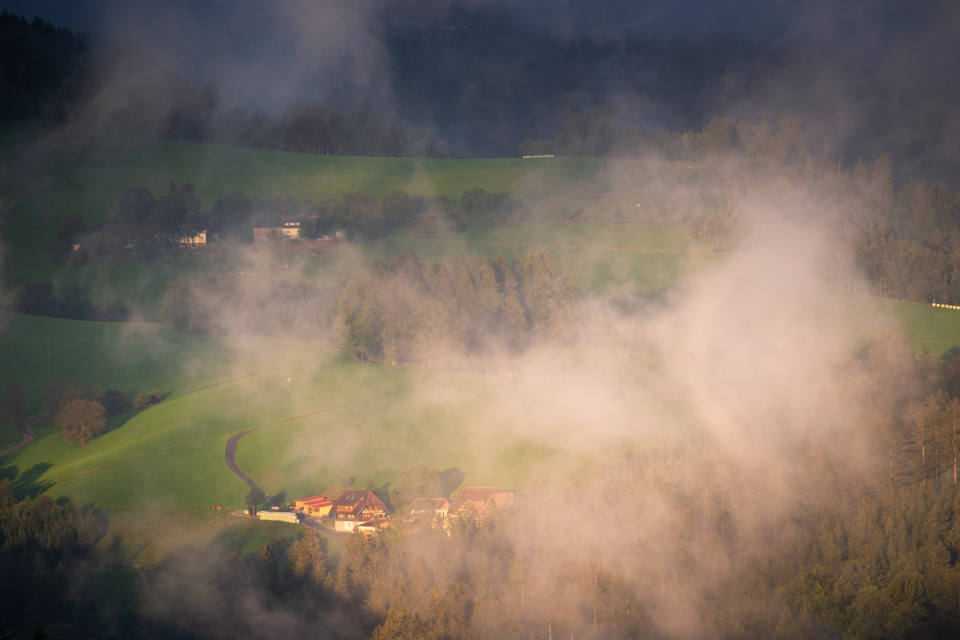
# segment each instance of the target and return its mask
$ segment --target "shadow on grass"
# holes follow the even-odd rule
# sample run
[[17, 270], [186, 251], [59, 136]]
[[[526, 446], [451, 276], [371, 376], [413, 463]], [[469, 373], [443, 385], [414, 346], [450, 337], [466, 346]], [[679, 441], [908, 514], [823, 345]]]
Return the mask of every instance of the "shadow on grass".
[[122, 427], [131, 420], [147, 408], [134, 410], [128, 412], [111, 416], [106, 419], [105, 427], [96, 437], [100, 437], [106, 434], [114, 431]]
[[38, 463], [21, 473], [16, 465], [0, 467], [0, 479], [10, 479], [14, 494], [19, 501], [27, 497], [34, 499], [51, 487], [53, 483], [49, 481], [42, 481], [41, 476], [53, 466], [49, 463]]

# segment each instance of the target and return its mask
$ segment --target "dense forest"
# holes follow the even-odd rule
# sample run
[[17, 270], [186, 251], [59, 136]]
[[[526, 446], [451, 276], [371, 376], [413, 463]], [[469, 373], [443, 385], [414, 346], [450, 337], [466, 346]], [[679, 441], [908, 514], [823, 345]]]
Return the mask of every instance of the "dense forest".
[[[615, 38], [595, 34], [564, 37], [539, 30], [486, 3], [457, 9], [430, 2], [386, 8], [372, 28], [385, 57], [384, 80], [374, 96], [295, 96], [268, 111], [256, 104], [240, 104], [221, 92], [215, 77], [190, 82], [143, 53], [98, 34], [78, 34], [4, 12], [0, 17], [0, 93], [18, 98], [0, 105], [0, 118], [44, 118], [59, 121], [89, 121], [143, 134], [308, 153], [445, 157], [512, 155], [526, 137], [525, 152], [591, 155], [634, 153], [641, 137], [644, 148], [673, 147], [670, 132], [694, 131], [719, 114], [734, 120], [777, 119], [793, 108], [813, 146], [843, 147], [850, 158], [891, 153], [902, 162], [903, 179], [932, 176], [956, 189], [956, 160], [936, 150], [945, 143], [933, 136], [951, 131], [926, 125], [946, 118], [938, 101], [928, 101], [922, 108], [902, 109], [918, 96], [861, 74], [849, 78], [857, 85], [848, 108], [866, 118], [845, 132], [821, 96], [801, 93], [811, 74], [810, 51], [719, 35], [686, 39], [627, 33]], [[744, 108], [753, 93], [763, 94], [779, 89], [777, 107]], [[852, 71], [831, 66], [830, 71], [841, 76]], [[349, 85], [351, 78], [335, 77], [334, 82]]]

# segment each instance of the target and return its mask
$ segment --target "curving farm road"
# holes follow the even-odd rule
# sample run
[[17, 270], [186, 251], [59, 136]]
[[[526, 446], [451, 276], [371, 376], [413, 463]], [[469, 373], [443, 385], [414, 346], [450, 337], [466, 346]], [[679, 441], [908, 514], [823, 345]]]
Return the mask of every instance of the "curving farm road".
[[13, 452], [29, 444], [37, 438], [30, 429], [31, 425], [39, 421], [39, 418], [35, 418], [18, 425], [18, 428], [22, 435], [22, 439], [21, 442], [4, 450], [0, 451], [0, 457]]

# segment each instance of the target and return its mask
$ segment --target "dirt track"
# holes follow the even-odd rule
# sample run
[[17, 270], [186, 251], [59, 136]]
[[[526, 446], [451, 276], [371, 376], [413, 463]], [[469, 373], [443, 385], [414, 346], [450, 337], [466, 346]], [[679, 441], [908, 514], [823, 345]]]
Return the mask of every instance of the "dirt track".
[[0, 457], [4, 456], [17, 450], [33, 442], [37, 438], [30, 429], [31, 425], [38, 421], [38, 419], [34, 419], [18, 425], [18, 430], [22, 433], [22, 438], [21, 442], [6, 449], [0, 452]]

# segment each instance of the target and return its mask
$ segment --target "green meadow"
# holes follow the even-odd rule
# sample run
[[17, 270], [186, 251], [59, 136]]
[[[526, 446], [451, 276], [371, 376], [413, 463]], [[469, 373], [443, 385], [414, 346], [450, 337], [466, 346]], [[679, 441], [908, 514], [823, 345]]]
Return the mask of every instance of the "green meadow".
[[[255, 428], [238, 443], [238, 465], [270, 493], [290, 500], [331, 487], [346, 475], [358, 485], [388, 489], [406, 467], [422, 464], [438, 470], [459, 468], [467, 484], [517, 486], [591, 464], [589, 457], [517, 435], [505, 420], [478, 423], [494, 400], [511, 395], [515, 381], [496, 375], [442, 372], [360, 363], [355, 355], [302, 335], [225, 337], [176, 333], [160, 322], [165, 285], [182, 274], [222, 274], [257, 269], [262, 277], [315, 286], [339, 287], [366, 264], [412, 250], [428, 261], [465, 253], [511, 256], [537, 246], [547, 247], [571, 269], [577, 296], [619, 301], [656, 297], [730, 258], [638, 208], [635, 194], [585, 195], [603, 191], [598, 176], [635, 171], [626, 163], [575, 158], [476, 160], [438, 160], [312, 156], [173, 142], [153, 143], [118, 137], [61, 139], [42, 128], [0, 131], [0, 210], [6, 254], [3, 278], [8, 293], [33, 278], [55, 281], [59, 295], [90, 296], [95, 304], [126, 304], [147, 321], [122, 323], [79, 322], [0, 312], [0, 372], [25, 384], [39, 441], [0, 459], [0, 477], [10, 477], [19, 495], [45, 494], [106, 507], [115, 521], [105, 545], [117, 544], [125, 556], [153, 567], [185, 537], [249, 550], [274, 535], [293, 535], [286, 524], [248, 522], [227, 516], [226, 510], [242, 507], [248, 487], [225, 466], [225, 447], [231, 435]], [[195, 184], [205, 208], [235, 188], [260, 199], [289, 194], [300, 200], [321, 200], [350, 190], [377, 196], [394, 187], [418, 194], [456, 197], [471, 186], [506, 192], [521, 204], [520, 223], [457, 233], [428, 219], [388, 239], [311, 253], [280, 254], [247, 249], [215, 258], [202, 250], [147, 263], [127, 262], [99, 265], [65, 265], [50, 263], [48, 250], [62, 216], [76, 211], [93, 224], [113, 217], [121, 191], [139, 183], [160, 194], [170, 182]], [[42, 410], [44, 388], [50, 378], [121, 390], [129, 396], [156, 390], [164, 399], [154, 407], [109, 418], [106, 431], [80, 448], [64, 440]], [[880, 307], [899, 320], [920, 353], [952, 354], [960, 345], [960, 312], [879, 300]], [[855, 317], [878, 302], [838, 294], [836, 314]], [[5, 426], [0, 432], [0, 448], [19, 442], [19, 433]], [[39, 180], [19, 185], [20, 175], [40, 165]], [[875, 327], [864, 317], [863, 341]], [[531, 416], [532, 407], [519, 403], [516, 410]], [[78, 161], [82, 144], [93, 146]]]
[[881, 305], [892, 312], [900, 321], [911, 341], [919, 352], [925, 350], [936, 355], [952, 357], [960, 347], [960, 310], [936, 308], [929, 305], [888, 301], [882, 301]]
[[22, 241], [35, 246], [52, 240], [50, 226], [69, 213], [80, 213], [89, 224], [98, 224], [114, 216], [121, 193], [130, 186], [145, 185], [157, 196], [164, 194], [170, 183], [193, 184], [205, 210], [237, 188], [252, 198], [268, 199], [287, 195], [299, 201], [322, 201], [349, 191], [377, 197], [396, 187], [413, 194], [458, 199], [464, 190], [476, 187], [509, 194], [516, 199], [533, 201], [597, 191], [601, 159], [567, 158], [438, 159], [354, 157], [299, 154], [208, 144], [138, 139], [118, 134], [106, 135], [99, 132], [49, 130], [39, 125], [4, 124], [0, 132], [0, 185], [13, 201], [5, 203], [9, 225], [22, 237]]

